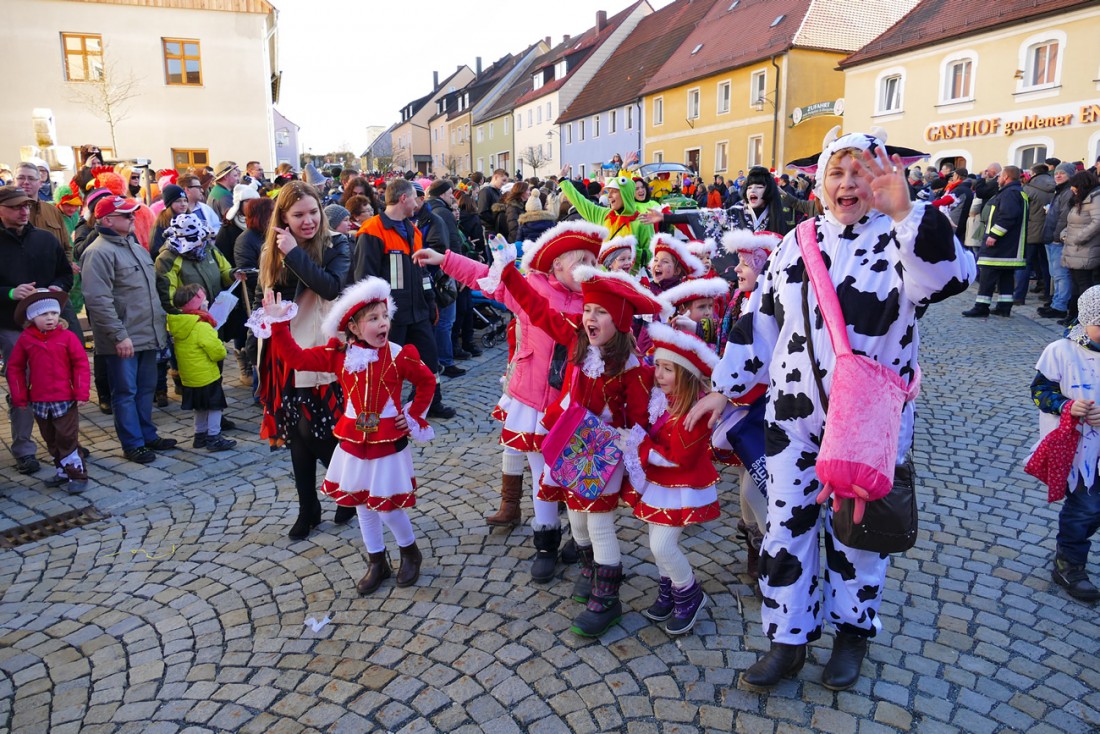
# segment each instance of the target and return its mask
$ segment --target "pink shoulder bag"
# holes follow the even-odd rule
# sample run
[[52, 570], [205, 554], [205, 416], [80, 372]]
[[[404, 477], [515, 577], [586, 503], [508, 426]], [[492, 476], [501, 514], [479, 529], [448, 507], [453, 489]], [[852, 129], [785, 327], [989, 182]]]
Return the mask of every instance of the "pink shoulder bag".
[[796, 237], [810, 284], [813, 288], [836, 356], [829, 396], [822, 394], [826, 409], [825, 429], [816, 465], [817, 476], [826, 488], [821, 497], [826, 497], [830, 489], [836, 498], [874, 501], [885, 497], [893, 488], [903, 404], [917, 396], [920, 380], [919, 368], [910, 385], [894, 371], [870, 358], [853, 353], [837, 295], [817, 244], [815, 222], [811, 218], [798, 226]]

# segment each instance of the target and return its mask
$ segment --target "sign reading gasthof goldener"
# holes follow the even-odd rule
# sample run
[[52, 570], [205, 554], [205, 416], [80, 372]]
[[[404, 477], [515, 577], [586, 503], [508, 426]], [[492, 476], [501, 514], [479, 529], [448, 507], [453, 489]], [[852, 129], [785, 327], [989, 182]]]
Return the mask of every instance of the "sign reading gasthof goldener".
[[1040, 113], [997, 116], [990, 116], [955, 122], [929, 125], [925, 132], [925, 137], [928, 142], [932, 142], [997, 135], [1011, 136], [1020, 132], [1100, 123], [1100, 102], [1081, 104], [1077, 112], [1067, 112], [1059, 109], [1060, 114], [1046, 114]]

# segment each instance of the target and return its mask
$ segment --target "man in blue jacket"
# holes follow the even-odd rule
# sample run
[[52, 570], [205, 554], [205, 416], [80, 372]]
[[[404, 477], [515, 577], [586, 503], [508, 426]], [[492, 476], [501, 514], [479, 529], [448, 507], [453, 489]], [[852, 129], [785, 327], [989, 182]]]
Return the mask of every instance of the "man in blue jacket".
[[1021, 169], [1015, 166], [1005, 166], [998, 177], [999, 190], [992, 200], [989, 220], [986, 228], [985, 239], [978, 255], [979, 277], [979, 289], [975, 305], [961, 314], [966, 317], [987, 317], [990, 313], [990, 305], [994, 306], [992, 313], [998, 316], [1009, 317], [1012, 309], [1015, 271], [1025, 266], [1025, 255], [1028, 203], [1020, 182]]

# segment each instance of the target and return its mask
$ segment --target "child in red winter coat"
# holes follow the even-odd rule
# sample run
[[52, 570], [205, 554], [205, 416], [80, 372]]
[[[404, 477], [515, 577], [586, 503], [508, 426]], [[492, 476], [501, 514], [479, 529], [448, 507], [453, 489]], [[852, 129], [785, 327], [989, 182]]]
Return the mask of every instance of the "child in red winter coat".
[[89, 401], [90, 371], [87, 356], [79, 340], [59, 316], [68, 299], [64, 292], [41, 289], [19, 301], [15, 311], [15, 322], [27, 324], [15, 344], [7, 369], [7, 376], [12, 402], [15, 407], [31, 407], [55, 465], [57, 473], [45, 482], [49, 486], [65, 486], [70, 493], [82, 492], [87, 486], [87, 474], [80, 448], [78, 430], [79, 424], [78, 403]]

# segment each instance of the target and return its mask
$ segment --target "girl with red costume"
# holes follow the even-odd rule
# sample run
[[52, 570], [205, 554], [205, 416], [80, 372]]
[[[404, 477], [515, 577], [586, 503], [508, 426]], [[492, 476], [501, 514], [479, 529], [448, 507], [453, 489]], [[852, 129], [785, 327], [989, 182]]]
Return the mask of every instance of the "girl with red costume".
[[[330, 339], [326, 345], [302, 350], [295, 341], [288, 322], [297, 314], [297, 306], [266, 290], [263, 308], [271, 327], [271, 340], [292, 369], [336, 373], [346, 401], [332, 433], [340, 441], [332, 455], [321, 490], [340, 506], [356, 508], [368, 557], [368, 570], [356, 587], [361, 596], [375, 591], [392, 573], [382, 535], [383, 523], [393, 533], [402, 557], [396, 580], [397, 587], [412, 586], [418, 578], [422, 556], [416, 544], [413, 527], [404, 509], [415, 506], [416, 483], [408, 435], [425, 442], [435, 436], [425, 418], [435, 391], [435, 377], [411, 344], [403, 347], [387, 340], [395, 308], [387, 282], [370, 276], [346, 289], [322, 322], [322, 332]], [[401, 388], [406, 379], [416, 387], [416, 398], [401, 411]], [[343, 333], [346, 343], [337, 338]]]
[[718, 355], [698, 337], [663, 324], [651, 324], [650, 334], [655, 346], [654, 387], [649, 407], [650, 430], [634, 427], [623, 458], [629, 478], [622, 489], [623, 501], [633, 507], [635, 516], [649, 524], [650, 547], [660, 576], [657, 599], [643, 614], [653, 621], [666, 621], [665, 630], [672, 635], [683, 634], [691, 630], [700, 611], [708, 600], [679, 544], [684, 526], [715, 520], [719, 512], [716, 487], [719, 477], [710, 458], [709, 428], [700, 422], [690, 431], [683, 426], [683, 419], [692, 405], [708, 390], [712, 370], [718, 362]]

